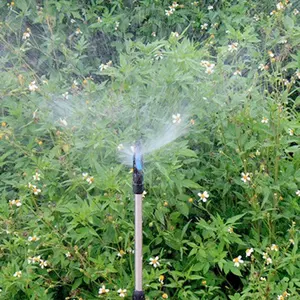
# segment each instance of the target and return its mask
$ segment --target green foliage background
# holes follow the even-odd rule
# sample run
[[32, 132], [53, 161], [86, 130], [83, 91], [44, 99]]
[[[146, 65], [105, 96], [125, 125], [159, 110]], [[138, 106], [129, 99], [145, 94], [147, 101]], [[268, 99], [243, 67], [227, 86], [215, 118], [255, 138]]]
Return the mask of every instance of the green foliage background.
[[[1, 75], [0, 94], [0, 193], [0, 295], [1, 299], [120, 299], [117, 289], [127, 289], [127, 298], [131, 297], [133, 289], [134, 233], [130, 167], [120, 162], [118, 146], [132, 143], [139, 135], [152, 146], [162, 141], [157, 136], [167, 128], [169, 136], [175, 135], [172, 127], [180, 125], [182, 136], [171, 143], [145, 156], [144, 241], [144, 285], [147, 299], [162, 299], [164, 293], [171, 299], [285, 299], [288, 292], [290, 299], [299, 299], [300, 287], [299, 239], [300, 155], [299, 145], [300, 127], [300, 12], [298, 1], [181, 1], [178, 6], [170, 1], [53, 1], [16, 0], [0, 3], [0, 71]], [[27, 259], [38, 256], [49, 264], [43, 268]], [[149, 258], [159, 256], [160, 267], [155, 268], [149, 264]], [[182, 124], [172, 124], [172, 114], [181, 113]], [[95, 179], [90, 185], [81, 175], [87, 171]], [[208, 202], [202, 202], [197, 194], [204, 191], [209, 193]], [[111, 291], [106, 295], [97, 294], [103, 284]], [[28, 183], [35, 185], [42, 191], [35, 196]], [[244, 262], [237, 267], [232, 259], [241, 256]], [[243, 172], [251, 179], [245, 184], [241, 179]], [[252, 256], [246, 257], [246, 249], [253, 248]], [[32, 178], [36, 172], [40, 174], [40, 182]], [[21, 207], [8, 201], [21, 200]], [[175, 7], [173, 13], [168, 17], [169, 6]], [[208, 61], [213, 71], [209, 72], [204, 61]], [[269, 265], [262, 253], [273, 260]], [[32, 236], [38, 236], [38, 241], [29, 241]], [[159, 275], [164, 275], [163, 284], [159, 280]], [[33, 80], [37, 88], [32, 90]], [[121, 250], [126, 253], [118, 257]]]

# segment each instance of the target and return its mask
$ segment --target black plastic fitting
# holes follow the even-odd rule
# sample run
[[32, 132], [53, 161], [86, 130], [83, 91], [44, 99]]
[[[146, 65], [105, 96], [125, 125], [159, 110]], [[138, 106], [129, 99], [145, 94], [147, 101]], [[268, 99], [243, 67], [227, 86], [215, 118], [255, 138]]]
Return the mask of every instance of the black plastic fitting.
[[131, 299], [136, 300], [145, 300], [145, 295], [143, 291], [134, 291], [133, 298]]

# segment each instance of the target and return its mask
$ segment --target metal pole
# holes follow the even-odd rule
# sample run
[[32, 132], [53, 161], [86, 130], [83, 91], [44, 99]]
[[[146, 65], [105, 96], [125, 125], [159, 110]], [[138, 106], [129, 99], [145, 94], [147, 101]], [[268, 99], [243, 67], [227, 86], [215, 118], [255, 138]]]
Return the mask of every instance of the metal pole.
[[135, 194], [135, 291], [142, 291], [142, 238], [142, 194]]

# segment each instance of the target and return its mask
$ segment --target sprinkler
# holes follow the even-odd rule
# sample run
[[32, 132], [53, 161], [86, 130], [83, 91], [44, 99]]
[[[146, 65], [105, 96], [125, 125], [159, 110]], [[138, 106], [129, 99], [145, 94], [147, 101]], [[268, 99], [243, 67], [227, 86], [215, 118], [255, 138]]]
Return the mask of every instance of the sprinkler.
[[142, 259], [143, 261], [142, 252], [142, 202], [144, 189], [143, 182], [143, 158], [141, 150], [141, 143], [138, 141], [135, 145], [134, 149], [133, 162], [133, 191], [135, 198], [135, 289], [133, 295], [133, 300], [144, 300], [145, 297], [142, 286]]

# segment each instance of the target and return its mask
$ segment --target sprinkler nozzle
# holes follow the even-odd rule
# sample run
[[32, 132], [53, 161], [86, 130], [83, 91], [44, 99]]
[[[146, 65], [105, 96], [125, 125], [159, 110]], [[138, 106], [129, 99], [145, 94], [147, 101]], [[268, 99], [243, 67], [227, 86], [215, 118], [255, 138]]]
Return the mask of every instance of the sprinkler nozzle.
[[141, 148], [141, 143], [138, 141], [135, 145], [134, 149], [133, 162], [133, 190], [134, 194], [142, 194], [144, 190], [143, 181], [143, 158]]

